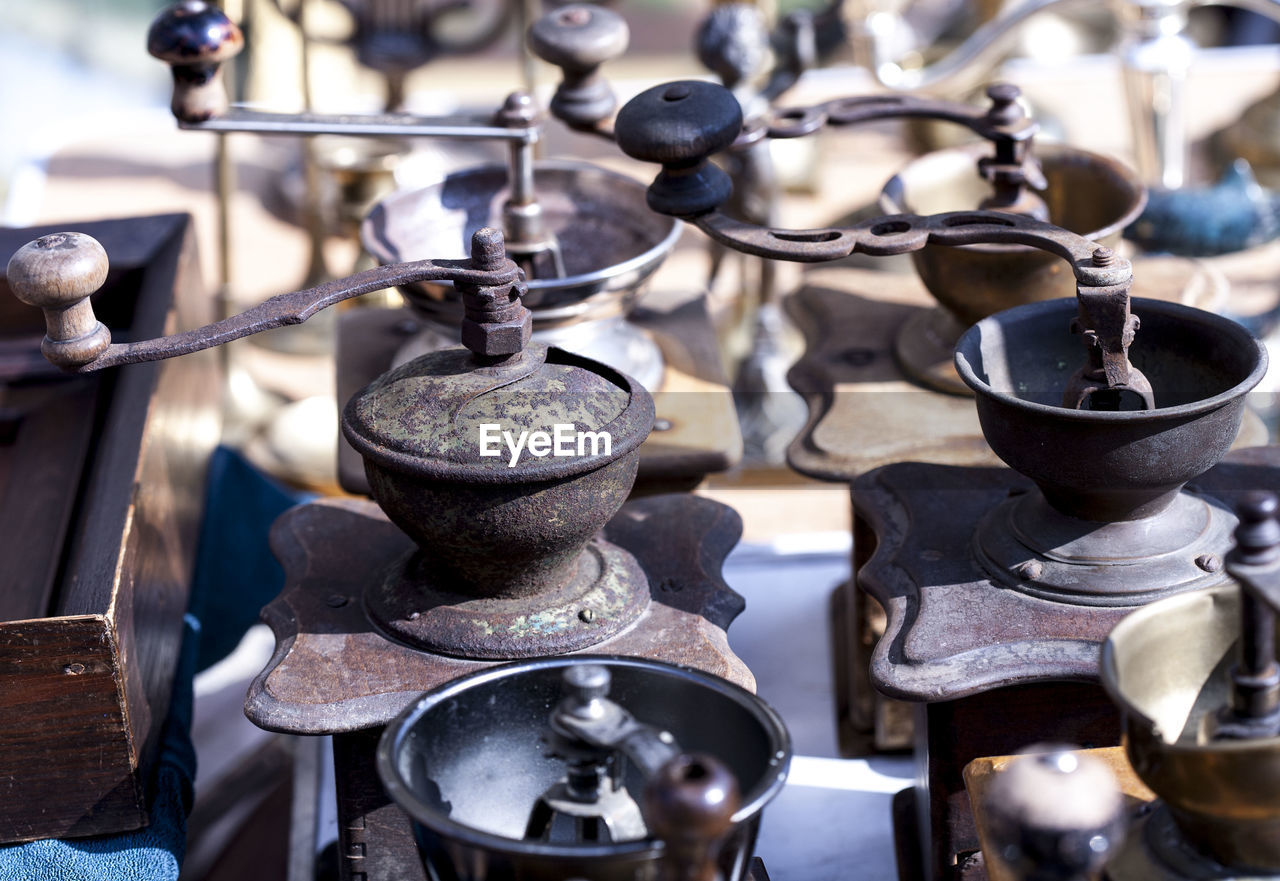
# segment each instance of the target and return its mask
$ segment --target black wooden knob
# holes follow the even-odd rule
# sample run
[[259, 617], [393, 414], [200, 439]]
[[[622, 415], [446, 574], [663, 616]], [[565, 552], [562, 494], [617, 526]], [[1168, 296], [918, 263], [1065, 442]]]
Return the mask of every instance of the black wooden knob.
[[572, 127], [589, 128], [613, 115], [617, 103], [613, 91], [598, 69], [602, 64], [623, 54], [629, 44], [629, 30], [624, 19], [614, 11], [594, 5], [574, 4], [547, 13], [531, 26], [527, 35], [527, 43], [533, 54], [562, 69], [563, 78], [551, 100], [550, 108], [553, 115]]
[[741, 107], [732, 93], [722, 86], [700, 81], [677, 81], [652, 88], [635, 97], [619, 111], [615, 124], [616, 140], [623, 152], [636, 159], [663, 164], [663, 171], [649, 188], [647, 202], [654, 211], [677, 216], [696, 216], [713, 210], [729, 198], [732, 188], [728, 175], [708, 162], [708, 157], [730, 146], [741, 132], [743, 121]]
[[702, 64], [720, 77], [723, 84], [731, 88], [762, 73], [770, 62], [770, 35], [763, 11], [753, 3], [734, 2], [715, 5], [707, 15], [698, 29], [695, 46], [698, 57]]
[[219, 78], [221, 62], [235, 56], [243, 47], [243, 37], [239, 28], [217, 7], [202, 0], [184, 0], [166, 8], [154, 20], [148, 32], [147, 45], [148, 53], [172, 66], [174, 82], [173, 113], [183, 122], [199, 122], [224, 113], [228, 103]]
[[739, 102], [730, 91], [722, 86], [700, 81], [677, 81], [648, 89], [629, 101], [618, 114], [615, 126], [618, 145], [628, 155], [640, 160], [668, 164], [692, 164], [729, 147], [741, 131], [743, 118]]
[[730, 830], [741, 801], [738, 783], [731, 771], [716, 758], [703, 754], [681, 754], [664, 765], [646, 783], [643, 796], [643, 814], [651, 835], [663, 841], [666, 849], [665, 860], [673, 870], [666, 876], [693, 881], [713, 881], [717, 876], [718, 846]]

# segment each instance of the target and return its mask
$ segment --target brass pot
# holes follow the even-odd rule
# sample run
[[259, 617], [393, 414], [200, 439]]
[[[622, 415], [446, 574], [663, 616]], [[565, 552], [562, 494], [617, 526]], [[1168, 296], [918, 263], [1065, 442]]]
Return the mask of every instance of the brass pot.
[[1125, 749], [1137, 775], [1166, 803], [1184, 839], [1203, 854], [1240, 873], [1274, 874], [1280, 871], [1280, 738], [1225, 741], [1210, 740], [1215, 712], [1229, 703], [1230, 670], [1240, 632], [1240, 589], [1232, 584], [1170, 597], [1133, 612], [1114, 628], [1102, 648], [1101, 673], [1104, 686], [1122, 711]]
[[[912, 255], [918, 274], [930, 293], [966, 327], [999, 311], [1029, 302], [1075, 296], [1075, 279], [1067, 263], [1052, 253], [1021, 245], [980, 244], [957, 247], [928, 246]], [[1146, 190], [1133, 170], [1103, 155], [1060, 145], [1036, 144], [1035, 151], [1049, 186], [1041, 195], [1049, 209], [1049, 221], [1108, 247], [1118, 246], [1123, 229], [1140, 215], [1146, 203]], [[976, 161], [991, 150], [988, 144], [932, 152], [913, 161], [887, 182], [880, 195], [879, 206], [888, 213], [931, 214], [948, 211], [975, 209], [989, 193], [989, 186], [976, 172]]]

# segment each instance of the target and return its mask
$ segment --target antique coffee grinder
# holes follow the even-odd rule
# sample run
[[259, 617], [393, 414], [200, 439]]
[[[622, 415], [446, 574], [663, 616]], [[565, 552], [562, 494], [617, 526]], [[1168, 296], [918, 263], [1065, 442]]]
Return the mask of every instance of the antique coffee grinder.
[[[618, 701], [677, 736], [685, 748], [711, 752], [731, 769], [698, 759], [644, 766], [640, 759], [676, 756], [670, 740], [655, 734], [609, 703], [595, 673], [584, 680], [558, 731], [560, 748], [572, 752], [567, 791], [547, 784], [546, 807], [552, 817], [590, 811], [583, 790], [591, 754], [611, 775], [598, 816], [619, 819], [635, 842], [589, 840], [568, 857], [597, 868], [638, 862], [719, 868], [725, 878], [743, 879], [761, 807], [781, 787], [788, 757], [787, 736], [773, 713], [732, 682], [752, 688], [752, 675], [728, 648], [725, 629], [744, 604], [720, 579], [719, 566], [740, 535], [739, 518], [724, 505], [686, 495], [659, 496], [624, 504], [637, 472], [638, 448], [654, 422], [652, 398], [634, 379], [602, 364], [530, 341], [532, 318], [520, 301], [526, 290], [521, 269], [505, 255], [500, 231], [484, 228], [472, 235], [472, 257], [388, 265], [287, 295], [200, 329], [157, 339], [113, 342], [89, 300], [107, 275], [107, 255], [92, 238], [74, 233], [49, 234], [23, 247], [8, 264], [8, 283], [21, 300], [44, 310], [47, 328], [41, 351], [62, 369], [77, 373], [183, 355], [305, 319], [342, 300], [399, 284], [449, 279], [464, 298], [464, 346], [425, 355], [385, 374], [346, 404], [342, 430], [361, 455], [377, 506], [364, 500], [326, 500], [295, 507], [275, 522], [271, 541], [287, 575], [285, 590], [262, 613], [276, 635], [276, 653], [249, 689], [245, 715], [263, 728], [297, 734], [334, 734], [342, 847], [349, 871], [388, 862], [399, 867], [382, 877], [408, 878], [402, 857], [417, 850], [405, 816], [389, 808], [372, 772], [377, 732], [423, 692], [483, 669], [463, 690], [477, 700], [470, 722], [501, 734], [505, 747], [467, 756], [481, 741], [452, 738], [455, 760], [442, 784], [455, 806], [462, 793], [447, 782], [460, 773], [478, 799], [494, 790], [478, 784], [476, 761], [531, 762], [545, 772], [547, 765], [530, 754], [550, 703], [498, 661], [598, 650], [615, 654]], [[385, 777], [389, 791], [430, 796], [417, 773], [434, 754], [423, 730], [445, 731], [428, 723], [426, 730], [398, 728], [395, 765], [409, 775], [398, 790], [395, 776]], [[522, 848], [448, 818], [417, 814], [411, 797], [400, 801], [422, 826], [454, 842], [502, 858]], [[634, 815], [622, 786], [640, 792], [612, 753], [615, 747], [647, 773], [671, 782], [650, 792], [656, 808]], [[527, 858], [557, 864], [555, 847], [539, 843]], [[736, 780], [743, 800], [729, 811], [730, 789], [699, 786]], [[692, 705], [717, 708], [710, 722], [687, 712]], [[529, 746], [519, 753], [505, 739], [532, 733]], [[405, 718], [410, 726], [432, 705], [427, 699]], [[544, 717], [534, 730], [528, 714], [540, 705]], [[638, 665], [630, 657], [681, 665]], [[499, 706], [485, 682], [505, 694]], [[736, 719], [731, 735], [719, 725]]]
[[984, 786], [979, 806], [987, 833], [984, 846], [993, 877], [1003, 877], [1005, 867], [1017, 878], [1106, 878], [1113, 881], [1267, 878], [1280, 877], [1280, 795], [1275, 768], [1280, 735], [1280, 675], [1276, 653], [1276, 615], [1280, 605], [1280, 525], [1275, 494], [1245, 493], [1227, 569], [1236, 583], [1161, 600], [1131, 614], [1112, 631], [1103, 646], [1101, 676], [1122, 715], [1127, 765], [1119, 768], [1122, 778], [1133, 772], [1146, 788], [1124, 799], [1099, 757], [1063, 749], [1011, 761]]
[[[545, 131], [542, 115], [527, 94], [513, 93], [493, 117], [386, 115], [274, 114], [228, 106], [218, 79], [219, 64], [239, 50], [242, 40], [233, 22], [200, 0], [186, 0], [162, 13], [151, 27], [149, 50], [172, 65], [175, 85], [173, 109], [183, 129], [301, 135], [328, 134], [500, 141], [511, 146], [508, 165], [466, 169], [425, 190], [397, 193], [375, 207], [362, 229], [365, 246], [383, 264], [439, 256], [464, 257], [472, 233], [488, 225], [503, 228], [512, 259], [526, 272], [535, 340], [604, 361], [658, 392], [663, 442], [645, 450], [642, 475], [677, 486], [733, 465], [741, 446], [727, 390], [714, 355], [714, 336], [702, 302], [648, 314], [644, 325], [627, 320], [642, 284], [657, 269], [680, 235], [679, 222], [652, 214], [642, 206], [643, 187], [631, 179], [580, 162], [535, 163], [533, 150]], [[448, 278], [401, 284], [417, 318], [390, 309], [344, 321], [338, 342], [339, 395], [354, 393], [382, 372], [417, 355], [451, 345], [464, 308]], [[565, 79], [551, 103], [552, 112], [575, 128], [596, 130], [617, 103], [595, 68], [625, 50], [628, 36], [623, 19], [606, 9], [561, 9], [532, 28], [531, 45], [565, 69]], [[340, 446], [339, 481], [349, 492], [369, 492], [356, 451]], [[700, 411], [719, 406], [714, 432], [699, 432], [687, 407], [694, 398]]]
[[723, 505], [684, 496], [655, 497], [622, 509], [636, 474], [638, 450], [653, 421], [652, 399], [633, 378], [562, 350], [529, 343], [531, 317], [519, 300], [525, 291], [521, 271], [504, 253], [501, 233], [484, 228], [474, 235], [470, 260], [427, 260], [383, 267], [273, 299], [202, 329], [153, 340], [115, 343], [94, 316], [89, 298], [107, 273], [106, 254], [91, 238], [72, 233], [47, 236], [22, 248], [9, 263], [9, 284], [21, 300], [44, 308], [49, 330], [41, 350], [55, 364], [75, 372], [178, 356], [304, 319], [339, 301], [398, 284], [448, 279], [464, 294], [463, 348], [432, 353], [391, 371], [352, 398], [343, 411], [343, 432], [361, 455], [377, 505], [355, 500], [322, 501], [290, 510], [273, 528], [273, 546], [286, 571], [286, 591], [264, 614], [277, 633], [277, 654], [252, 688], [245, 712], [262, 727], [299, 733], [333, 733], [383, 724], [420, 691], [498, 660], [554, 655], [591, 648], [688, 664], [750, 686], [752, 677], [727, 647], [723, 631], [743, 604], [719, 579], [714, 568], [736, 541], [740, 521]]
[[759, 868], [747, 875], [762, 811], [783, 786], [790, 758], [790, 740], [779, 716], [753, 694], [724, 681], [689, 669], [634, 658], [589, 656], [518, 662], [467, 676], [425, 694], [389, 725], [376, 751], [377, 772], [388, 794], [410, 818], [423, 865], [406, 865], [394, 877], [409, 881], [427, 877], [479, 881], [520, 878], [671, 879], [765, 880]]
[[[887, 611], [887, 629], [872, 656], [871, 678], [882, 692], [915, 703], [922, 785], [913, 813], [904, 801], [903, 821], [916, 820], [927, 870], [935, 879], [955, 875], [960, 855], [977, 848], [959, 771], [973, 756], [1009, 753], [1027, 742], [1052, 736], [1096, 744], [1117, 738], [1115, 714], [1096, 683], [1097, 651], [1108, 630], [1132, 607], [1169, 594], [1225, 583], [1222, 562], [1236, 520], [1212, 493], [1232, 489], [1231, 471], [1209, 471], [1226, 453], [1239, 429], [1245, 394], [1266, 372], [1266, 352], [1248, 332], [1230, 320], [1177, 304], [1130, 299], [1131, 267], [1109, 249], [1024, 215], [979, 212], [881, 217], [850, 227], [798, 231], [762, 228], [730, 219], [715, 209], [727, 197], [727, 180], [706, 158], [739, 137], [738, 105], [722, 88], [684, 81], [645, 91], [619, 112], [618, 142], [629, 155], [664, 164], [648, 195], [651, 207], [683, 217], [718, 241], [749, 253], [812, 263], [860, 252], [875, 255], [913, 252], [929, 244], [1013, 243], [1043, 248], [1070, 262], [1078, 297], [1034, 303], [997, 313], [965, 332], [956, 351], [956, 370], [974, 391], [984, 436], [1013, 470], [960, 468], [913, 463], [886, 466], [855, 481], [854, 506], [875, 539], [875, 551], [856, 577]], [[1072, 330], [1086, 346], [1087, 365], [1077, 370], [1080, 355]]]

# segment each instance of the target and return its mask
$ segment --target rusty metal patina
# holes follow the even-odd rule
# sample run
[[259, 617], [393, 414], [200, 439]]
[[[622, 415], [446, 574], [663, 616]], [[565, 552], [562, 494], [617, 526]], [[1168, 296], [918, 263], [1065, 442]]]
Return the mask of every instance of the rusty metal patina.
[[[473, 235], [471, 259], [393, 265], [273, 299], [245, 313], [193, 332], [154, 340], [115, 345], [93, 315], [88, 297], [105, 276], [106, 256], [90, 238], [70, 234], [27, 245], [11, 262], [9, 276], [18, 295], [45, 308], [49, 334], [45, 347], [65, 369], [83, 372], [117, 364], [173, 357], [307, 317], [350, 296], [414, 279], [452, 280], [465, 307], [461, 335], [466, 348], [432, 353], [385, 374], [349, 402], [343, 413], [343, 432], [364, 458], [371, 491], [385, 512], [418, 546], [385, 581], [369, 586], [365, 605], [378, 627], [401, 641], [446, 655], [480, 659], [532, 657], [580, 649], [607, 639], [634, 622], [649, 607], [649, 584], [630, 553], [594, 536], [625, 502], [636, 475], [639, 448], [654, 423], [653, 399], [634, 379], [596, 362], [553, 348], [528, 346], [532, 321], [521, 299], [526, 290], [522, 273], [505, 254], [501, 232], [484, 228]], [[482, 426], [515, 435], [564, 432], [583, 439], [559, 455], [482, 456]]]

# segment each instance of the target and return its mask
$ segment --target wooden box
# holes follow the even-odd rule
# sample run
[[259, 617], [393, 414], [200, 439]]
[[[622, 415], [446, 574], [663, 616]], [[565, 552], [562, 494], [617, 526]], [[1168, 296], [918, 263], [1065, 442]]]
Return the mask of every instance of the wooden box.
[[[79, 376], [67, 376], [46, 364], [38, 351], [44, 323], [39, 311], [18, 302], [0, 278], [0, 613], [0, 842], [101, 834], [146, 826], [151, 764], [167, 709], [182, 633], [204, 493], [205, 466], [220, 429], [220, 384], [215, 353]], [[117, 340], [139, 339], [200, 325], [211, 310], [201, 288], [189, 216], [161, 216], [0, 231], [0, 269], [20, 246], [42, 234], [64, 230], [90, 233], [106, 247], [112, 266], [107, 282], [94, 299], [95, 310]]]

